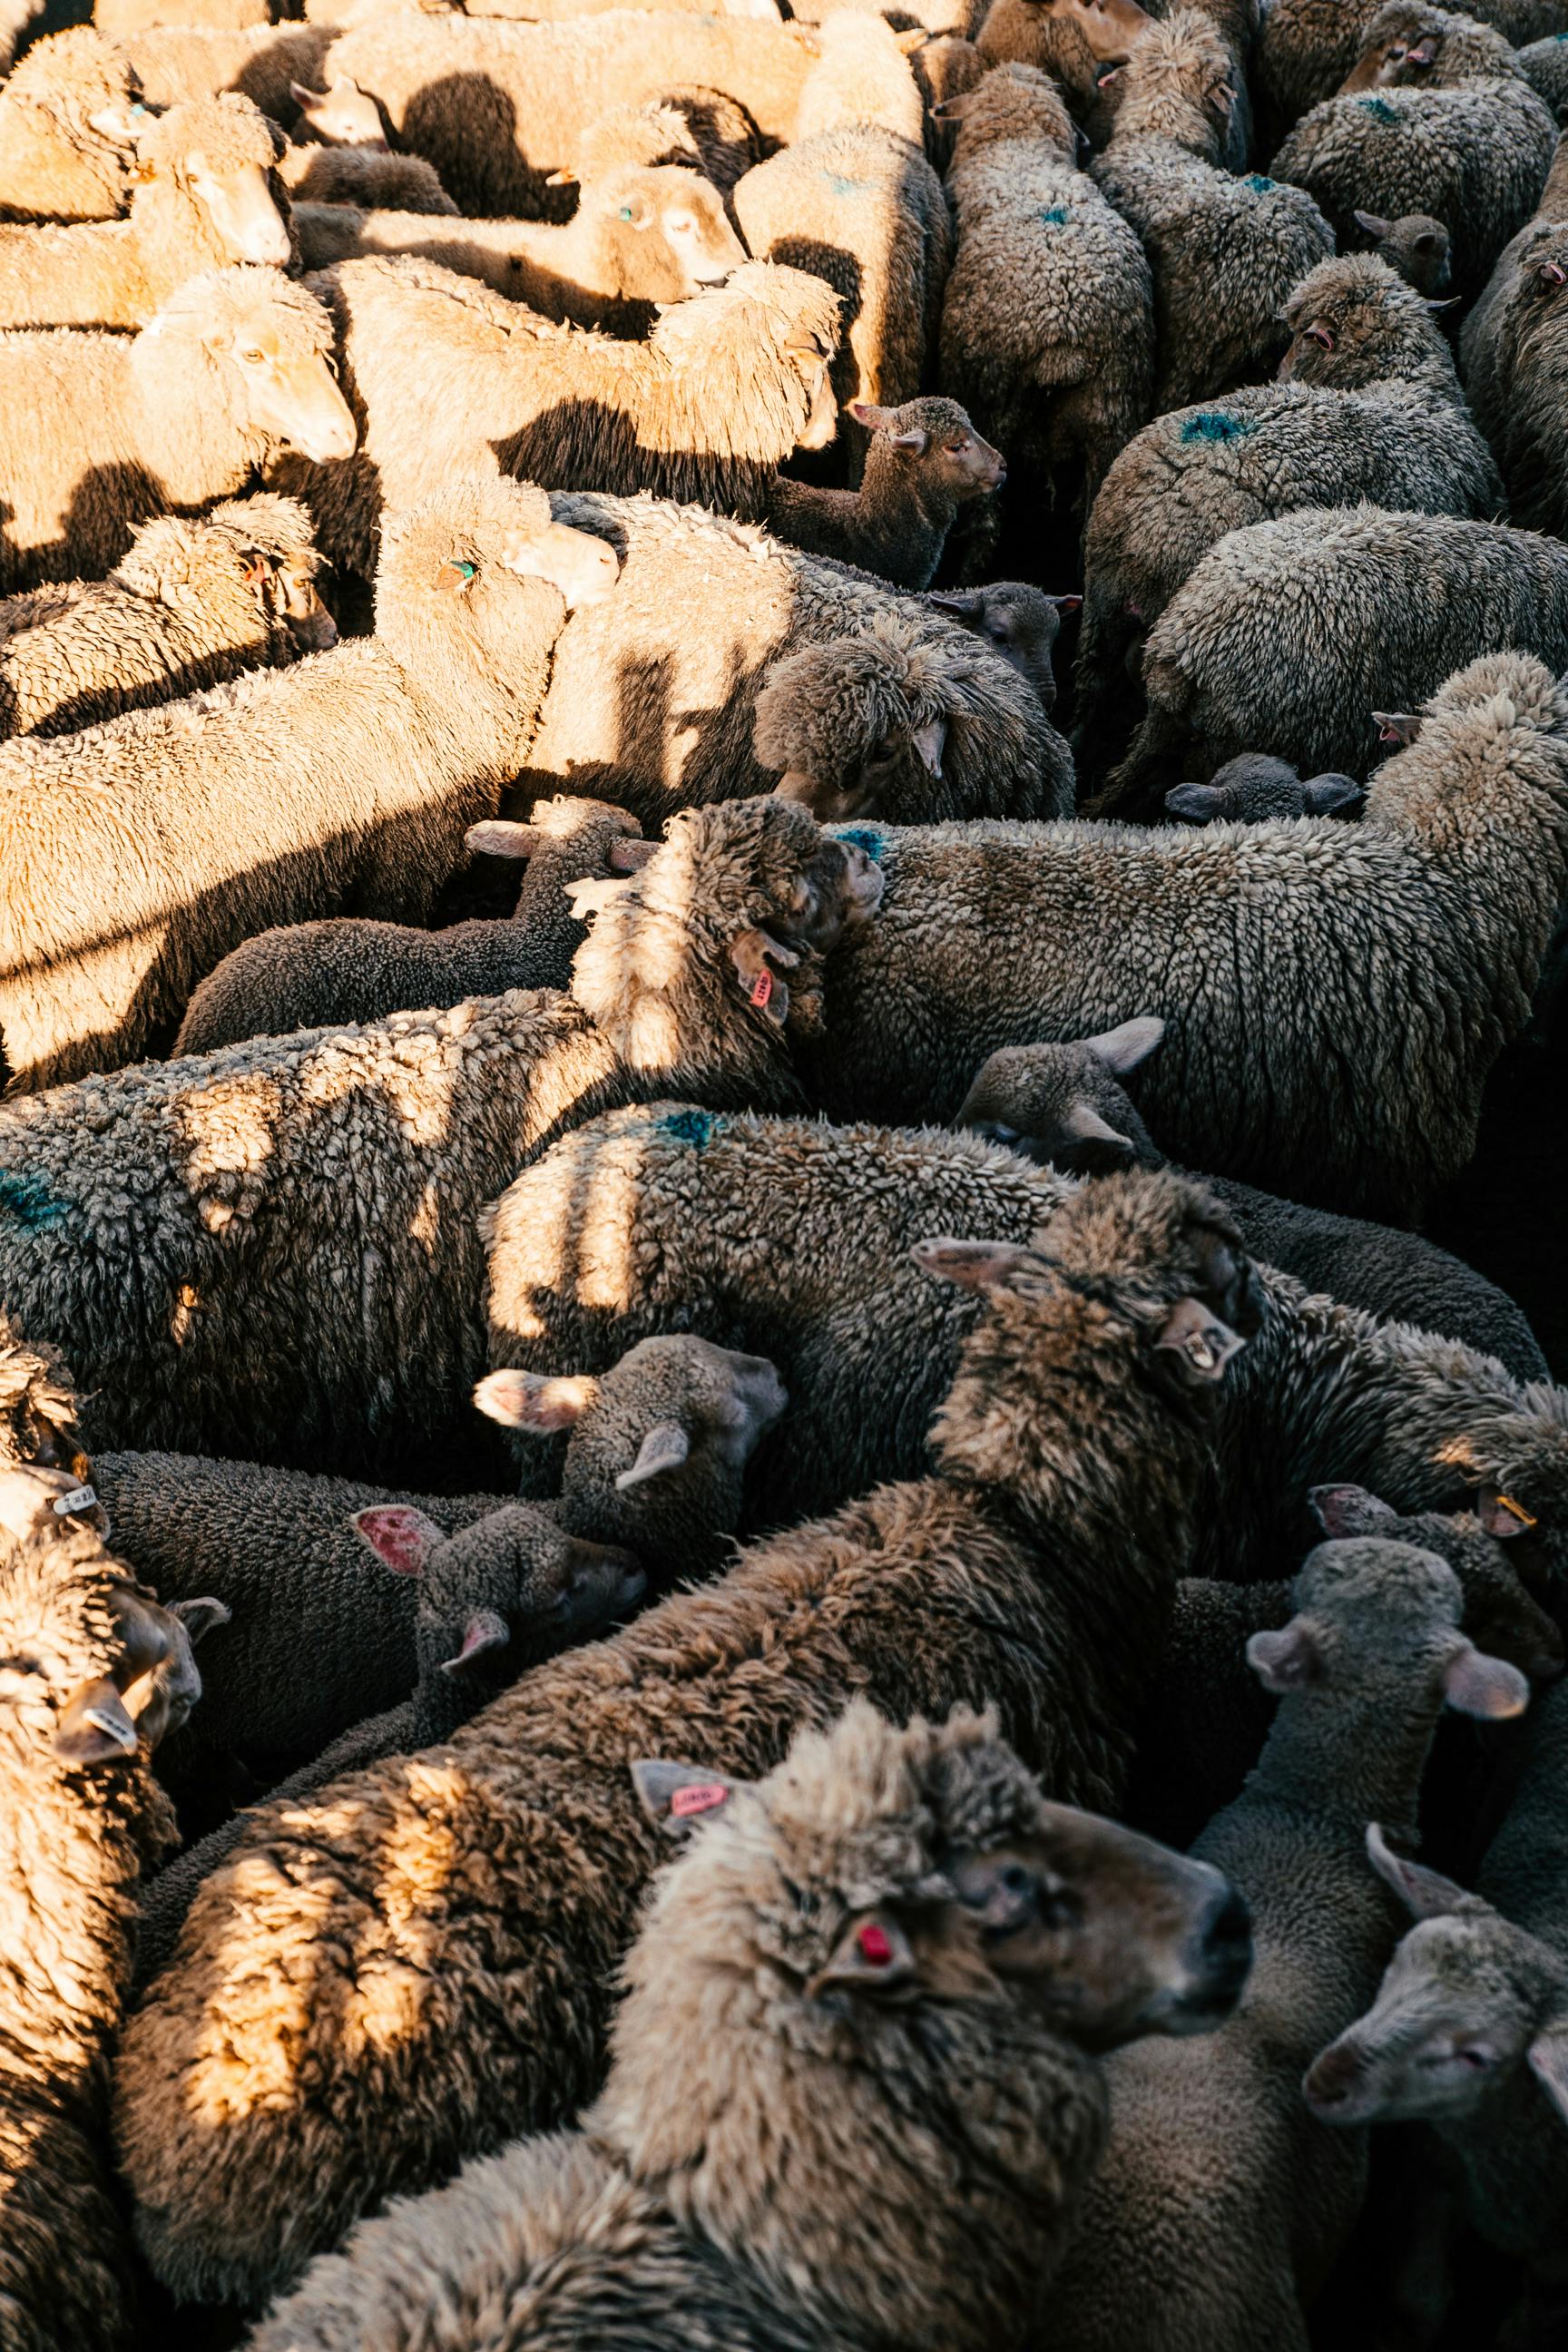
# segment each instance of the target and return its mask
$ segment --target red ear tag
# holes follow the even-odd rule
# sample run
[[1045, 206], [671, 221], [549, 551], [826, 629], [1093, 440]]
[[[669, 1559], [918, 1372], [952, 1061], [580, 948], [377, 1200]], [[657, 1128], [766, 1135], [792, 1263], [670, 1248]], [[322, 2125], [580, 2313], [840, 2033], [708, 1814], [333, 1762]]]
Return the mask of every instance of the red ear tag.
[[759, 973], [750, 992], [750, 1003], [759, 1009], [766, 1007], [772, 996], [774, 982], [771, 969], [764, 967]]
[[875, 1922], [867, 1922], [858, 1930], [857, 1939], [861, 1955], [869, 1966], [879, 1968], [889, 1966], [893, 1958], [892, 1944], [885, 1929]]
[[717, 1809], [726, 1802], [729, 1792], [723, 1784], [693, 1784], [678, 1789], [671, 1798], [670, 1811], [673, 1818], [679, 1819]]

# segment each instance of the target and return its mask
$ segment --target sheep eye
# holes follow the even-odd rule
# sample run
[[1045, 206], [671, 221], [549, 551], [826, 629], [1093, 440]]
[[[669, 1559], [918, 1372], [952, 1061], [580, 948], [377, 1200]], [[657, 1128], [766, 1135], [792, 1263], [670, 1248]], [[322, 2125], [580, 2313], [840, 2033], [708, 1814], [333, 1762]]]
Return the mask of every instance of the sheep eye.
[[241, 351], [238, 355], [243, 363], [253, 365], [259, 365], [265, 363], [265, 353], [258, 349], [249, 348]]
[[1002, 624], [990, 624], [987, 632], [992, 641], [999, 645], [1006, 645], [1009, 641], [1007, 630]]

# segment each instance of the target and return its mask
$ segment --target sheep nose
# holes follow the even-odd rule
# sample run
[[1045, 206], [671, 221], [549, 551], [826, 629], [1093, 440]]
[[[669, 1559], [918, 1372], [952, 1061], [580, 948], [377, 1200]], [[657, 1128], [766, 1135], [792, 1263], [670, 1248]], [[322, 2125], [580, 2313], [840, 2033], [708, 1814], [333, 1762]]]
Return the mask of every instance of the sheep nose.
[[1231, 2007], [1241, 1995], [1253, 1962], [1253, 1943], [1249, 1908], [1244, 1897], [1234, 1886], [1226, 1885], [1216, 1895], [1201, 1928], [1199, 1939], [1199, 1965], [1209, 1996], [1223, 2006]]

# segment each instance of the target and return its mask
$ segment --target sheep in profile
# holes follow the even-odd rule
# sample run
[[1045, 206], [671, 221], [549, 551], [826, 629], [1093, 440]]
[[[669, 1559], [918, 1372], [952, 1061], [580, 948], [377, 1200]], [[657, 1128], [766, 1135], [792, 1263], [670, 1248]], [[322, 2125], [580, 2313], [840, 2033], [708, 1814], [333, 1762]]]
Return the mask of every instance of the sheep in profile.
[[1005, 458], [977, 434], [966, 412], [952, 400], [926, 396], [890, 409], [858, 401], [850, 404], [849, 414], [870, 436], [858, 491], [824, 489], [778, 477], [769, 498], [765, 520], [777, 537], [809, 552], [842, 559], [901, 588], [925, 589], [935, 573], [950, 530], [963, 505], [1000, 487], [1006, 478]]
[[1390, 221], [1359, 208], [1354, 214], [1355, 225], [1372, 240], [1374, 252], [1427, 299], [1448, 297], [1451, 286], [1451, 239], [1445, 223], [1427, 214], [1409, 214]]
[[[367, 573], [380, 509], [436, 495], [456, 474], [481, 472], [494, 466], [549, 488], [571, 489], [588, 478], [603, 492], [648, 490], [758, 516], [765, 506], [776, 465], [797, 446], [818, 449], [832, 440], [837, 419], [828, 373], [837, 334], [837, 299], [821, 278], [768, 263], [746, 262], [724, 284], [665, 311], [645, 344], [550, 322], [472, 280], [415, 259], [370, 258], [342, 264], [314, 280], [338, 321], [346, 382], [363, 423], [358, 457], [310, 470], [285, 468], [275, 478], [310, 505], [322, 546], [334, 561]], [[408, 399], [408, 353], [419, 352], [421, 398]]]
[[89, 28], [82, 26], [52, 35], [34, 45], [0, 88], [0, 217], [6, 219], [111, 219], [123, 209], [135, 162], [138, 130], [146, 127], [130, 66]]
[[[195, 981], [257, 930], [351, 902], [405, 919], [425, 914], [458, 857], [468, 824], [494, 812], [501, 784], [517, 770], [536, 720], [552, 643], [570, 602], [607, 592], [616, 566], [602, 544], [553, 524], [543, 494], [520, 485], [480, 482], [390, 520], [384, 534], [376, 635], [313, 656], [287, 673], [254, 673], [203, 696], [134, 711], [78, 735], [0, 745], [0, 836], [5, 870], [23, 877], [0, 908], [0, 1036], [13, 1087], [30, 1090], [135, 1058], [185, 1004]], [[239, 781], [261, 770], [268, 782], [240, 832], [228, 821]], [[104, 907], [115, 908], [114, 935], [105, 939]]]
[[[1204, 1193], [1166, 1175], [1136, 1176], [1088, 1186], [1054, 1223], [1048, 1254], [998, 1244], [931, 1241], [921, 1254], [928, 1273], [983, 1290], [986, 1301], [935, 1433], [938, 1471], [915, 1486], [884, 1487], [831, 1518], [752, 1546], [720, 1583], [673, 1596], [612, 1639], [526, 1676], [442, 1750], [324, 1790], [309, 1808], [260, 1812], [195, 1902], [173, 1964], [154, 1983], [121, 2045], [117, 2126], [143, 2250], [174, 2293], [264, 2295], [391, 2189], [426, 2184], [460, 2158], [571, 2114], [599, 2079], [609, 1969], [627, 1944], [658, 1846], [626, 1780], [627, 1758], [680, 1750], [705, 1769], [755, 1774], [779, 1761], [795, 1730], [827, 1720], [855, 1695], [898, 1714], [991, 1697], [1025, 1760], [1063, 1801], [1114, 1804], [1142, 1706], [1158, 1672], [1221, 1370], [1256, 1322], [1252, 1273]], [[500, 1837], [520, 1857], [513, 1870], [469, 1874], [458, 1857]], [[384, 1999], [392, 1968], [398, 1986], [395, 2034], [371, 2027], [367, 2003]], [[308, 1917], [310, 1963], [292, 2000], [281, 1990]], [[224, 1960], [244, 1935], [243, 1988]], [[230, 2095], [208, 2103], [218, 2066]]]
[[1389, 0], [1366, 25], [1358, 58], [1338, 95], [1315, 107], [1285, 140], [1270, 168], [1277, 176], [1311, 193], [1337, 230], [1349, 233], [1358, 208], [1389, 218], [1415, 210], [1436, 214], [1450, 226], [1454, 289], [1468, 297], [1482, 287], [1500, 252], [1534, 212], [1556, 144], [1555, 119], [1519, 70], [1505, 38], [1489, 27], [1417, 0]]
[[1132, 0], [993, 0], [975, 37], [975, 47], [983, 68], [1016, 62], [1042, 71], [1056, 84], [1077, 120], [1099, 125], [1102, 110], [1099, 98], [1099, 76], [1102, 66], [1124, 64], [1136, 39], [1153, 18]]
[[1157, 366], [1153, 404], [1156, 414], [1212, 396], [1260, 373], [1276, 360], [1284, 345], [1279, 314], [1295, 284], [1334, 249], [1332, 231], [1309, 194], [1261, 174], [1235, 178], [1217, 163], [1234, 106], [1231, 53], [1213, 22], [1196, 7], [1179, 7], [1139, 37], [1127, 65], [1115, 70], [1118, 100], [1110, 140], [1091, 167], [1100, 190], [1144, 241], [1152, 275]]
[[108, 580], [35, 592], [0, 606], [0, 734], [58, 735], [99, 724], [121, 711], [191, 693], [255, 667], [288, 665], [304, 653], [331, 648], [337, 632], [316, 591], [317, 559], [305, 510], [293, 500], [259, 493], [217, 506], [198, 520], [165, 516], [143, 525]]
[[191, 279], [134, 338], [64, 331], [10, 333], [0, 339], [0, 467], [8, 510], [0, 541], [0, 591], [7, 594], [46, 581], [103, 576], [124, 556], [137, 526], [163, 511], [197, 509], [243, 491], [253, 473], [289, 446], [321, 460], [345, 457], [355, 442], [354, 420], [331, 373], [331, 323], [321, 303], [277, 271], [246, 265]]
[[1256, 824], [1303, 816], [1323, 816], [1358, 809], [1364, 801], [1366, 787], [1351, 777], [1330, 771], [1303, 780], [1290, 764], [1264, 754], [1247, 753], [1224, 764], [1207, 784], [1183, 783], [1165, 794], [1166, 812], [1183, 822], [1198, 824], [1223, 823]]
[[298, 203], [336, 203], [431, 215], [455, 215], [458, 208], [443, 188], [434, 168], [422, 157], [392, 153], [375, 100], [347, 75], [335, 75], [325, 89], [316, 89], [300, 82], [291, 85], [290, 97], [300, 110], [278, 168], [284, 187]]
[[[608, 2083], [577, 2135], [521, 2143], [356, 2232], [342, 2254], [321, 2262], [253, 2339], [259, 2352], [343, 2352], [367, 2326], [387, 2352], [439, 2338], [500, 2352], [521, 2306], [538, 2348], [626, 2343], [627, 2323], [651, 2352], [686, 2352], [699, 2337], [767, 2352], [877, 2341], [963, 2352], [1016, 2337], [1044, 2294], [1105, 2130], [1093, 2052], [1142, 2029], [1201, 2032], [1230, 2013], [1247, 1963], [1246, 1920], [1223, 1879], [1093, 1816], [1046, 1804], [990, 1721], [957, 1712], [942, 1727], [894, 1730], [860, 1701], [825, 1732], [802, 1732], [783, 1765], [756, 1785], [658, 1759], [631, 1766], [643, 1799], [665, 1822], [682, 1793], [703, 1801], [700, 1834], [660, 1880], [625, 1970]], [[904, 2150], [897, 2164], [866, 2163], [869, 2148]], [[993, 2104], [1005, 2084], [1005, 2128]]]
[[493, 820], [468, 829], [469, 848], [529, 861], [516, 908], [510, 920], [469, 920], [436, 932], [356, 917], [338, 917], [263, 931], [237, 946], [196, 988], [172, 1049], [176, 1056], [208, 1053], [253, 1036], [283, 1036], [301, 1029], [380, 1021], [398, 1010], [445, 1006], [515, 989], [570, 987], [572, 961], [585, 933], [570, 895], [574, 884], [605, 875], [654, 845], [638, 842], [626, 813], [605, 803], [563, 795], [536, 804], [530, 826]]
[[1483, 295], [1467, 320], [1459, 341], [1465, 385], [1478, 422], [1492, 445], [1509, 492], [1511, 512], [1518, 524], [1561, 536], [1568, 519], [1568, 472], [1557, 424], [1568, 305], [1562, 298], [1568, 282], [1568, 222], [1542, 215], [1505, 249]]
[[1061, 497], [1071, 506], [1087, 505], [1115, 454], [1148, 417], [1152, 388], [1154, 331], [1149, 266], [1136, 234], [1076, 164], [1077, 132], [1056, 88], [1034, 68], [1014, 65], [991, 70], [974, 91], [944, 102], [941, 115], [960, 124], [948, 181], [959, 237], [942, 310], [940, 379], [942, 389], [984, 419], [1006, 452], [1017, 498]]

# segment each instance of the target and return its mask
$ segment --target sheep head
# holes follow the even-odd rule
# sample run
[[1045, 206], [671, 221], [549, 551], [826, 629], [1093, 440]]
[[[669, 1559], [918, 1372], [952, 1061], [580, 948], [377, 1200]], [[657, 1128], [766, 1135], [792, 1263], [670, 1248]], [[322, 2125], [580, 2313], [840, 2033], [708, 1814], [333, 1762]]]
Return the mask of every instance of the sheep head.
[[[660, 312], [648, 348], [671, 367], [697, 381], [709, 378], [714, 402], [732, 395], [726, 388], [738, 378], [773, 398], [764, 407], [776, 409], [781, 393], [790, 446], [826, 447], [837, 431], [837, 406], [830, 376], [840, 329], [840, 297], [821, 278], [780, 264], [747, 260], [722, 284]], [[737, 452], [752, 446], [774, 451], [784, 436], [764, 408], [754, 423], [743, 415], [712, 419], [711, 433], [726, 436]]]
[[308, 138], [322, 144], [359, 148], [380, 152], [389, 152], [378, 103], [351, 76], [339, 74], [322, 92], [293, 81], [289, 90], [300, 114], [295, 136], [302, 130]]
[[930, 110], [935, 120], [958, 125], [951, 169], [957, 171], [994, 142], [1020, 141], [1050, 148], [1060, 162], [1072, 166], [1078, 158], [1079, 132], [1057, 83], [1040, 68], [1018, 61], [993, 67], [973, 89], [939, 101]]
[[1135, 1164], [1157, 1168], [1163, 1160], [1120, 1080], [1158, 1047], [1164, 1034], [1164, 1020], [1152, 1016], [1132, 1019], [1105, 1033], [1077, 1041], [1001, 1048], [984, 1063], [953, 1123], [1040, 1165], [1079, 1175], [1109, 1174]]
[[319, 464], [349, 458], [357, 444], [357, 425], [335, 377], [334, 331], [330, 315], [317, 298], [277, 270], [244, 265], [202, 274], [181, 288], [136, 339], [132, 360], [144, 406], [155, 411], [204, 394], [254, 442], [258, 462], [289, 446]]
[[1231, 58], [1211, 17], [1191, 6], [1175, 9], [1138, 36], [1127, 65], [1114, 69], [1117, 98], [1115, 137], [1163, 136], [1213, 162], [1219, 155], [1235, 105]]
[[[287, 268], [292, 257], [291, 233], [275, 167], [286, 143], [280, 130], [245, 96], [230, 91], [216, 98], [178, 104], [154, 122], [140, 144], [139, 175], [155, 188], [175, 192], [205, 215], [222, 259]], [[140, 191], [132, 205], [133, 216], [141, 211], [144, 198]]]
[[1517, 72], [1510, 46], [1493, 26], [1413, 0], [1391, 0], [1367, 22], [1357, 60], [1341, 86], [1342, 95], [1387, 87], [1450, 87], [1478, 75], [1511, 76]]
[[1451, 284], [1451, 239], [1445, 223], [1432, 215], [1411, 214], [1391, 220], [1357, 209], [1352, 216], [1364, 234], [1371, 237], [1381, 254], [1415, 290], [1429, 300], [1447, 297]]
[[748, 257], [731, 224], [719, 191], [698, 171], [684, 168], [627, 166], [582, 186], [573, 229], [594, 242], [597, 282], [626, 300], [671, 305], [722, 282]]
[[1079, 610], [1083, 600], [1076, 595], [1053, 595], [1025, 583], [1004, 581], [973, 588], [928, 593], [927, 602], [992, 647], [1033, 688], [1045, 711], [1053, 709], [1057, 695], [1052, 652], [1064, 614]]
[[1328, 816], [1357, 806], [1365, 799], [1365, 788], [1350, 776], [1330, 771], [1304, 781], [1290, 764], [1261, 753], [1244, 753], [1221, 765], [1208, 783], [1182, 783], [1165, 794], [1165, 809], [1182, 821], [1201, 825], [1215, 822], [1254, 824], [1307, 816]]
[[[1508, 1661], [1534, 1681], [1551, 1681], [1563, 1673], [1565, 1654], [1563, 1636], [1554, 1622], [1531, 1596], [1516, 1569], [1513, 1548], [1488, 1532], [1475, 1512], [1422, 1513], [1401, 1517], [1392, 1507], [1357, 1485], [1324, 1485], [1309, 1489], [1307, 1501], [1324, 1536], [1335, 1538], [1369, 1535], [1414, 1544], [1447, 1560], [1459, 1582], [1463, 1604], [1462, 1628], [1479, 1647]], [[1481, 1505], [1493, 1517], [1500, 1515], [1511, 1532], [1522, 1532], [1522, 1521], [1494, 1497]]]
[[1125, 61], [1141, 32], [1154, 20], [1133, 0], [1031, 0], [1036, 13], [1045, 19], [1076, 27], [1082, 35], [1094, 58], [1110, 64]]
[[941, 787], [951, 728], [969, 715], [966, 685], [976, 660], [963, 646], [934, 640], [923, 631], [917, 610], [878, 614], [866, 635], [805, 648], [771, 667], [754, 707], [753, 746], [760, 764], [783, 772], [776, 792], [782, 798], [809, 809], [823, 824], [874, 820], [898, 824], [925, 823], [942, 812]]
[[525, 583], [541, 580], [558, 592], [570, 610], [610, 593], [619, 575], [619, 559], [607, 542], [554, 521], [547, 495], [531, 484], [482, 479], [459, 483], [439, 498], [388, 516], [384, 522], [376, 585], [377, 627], [394, 643], [412, 629], [463, 627], [500, 647], [536, 614], [536, 592]]
[[847, 413], [872, 436], [867, 457], [867, 480], [913, 502], [950, 509], [1005, 486], [1007, 467], [1002, 454], [981, 437], [961, 404], [945, 397], [923, 396], [889, 409], [863, 400], [850, 401]]
[[1317, 265], [1292, 289], [1282, 316], [1291, 340], [1279, 369], [1279, 379], [1348, 391], [1391, 377], [1441, 378], [1445, 389], [1453, 388], [1452, 362], [1428, 302], [1386, 261], [1373, 253], [1337, 256]]

